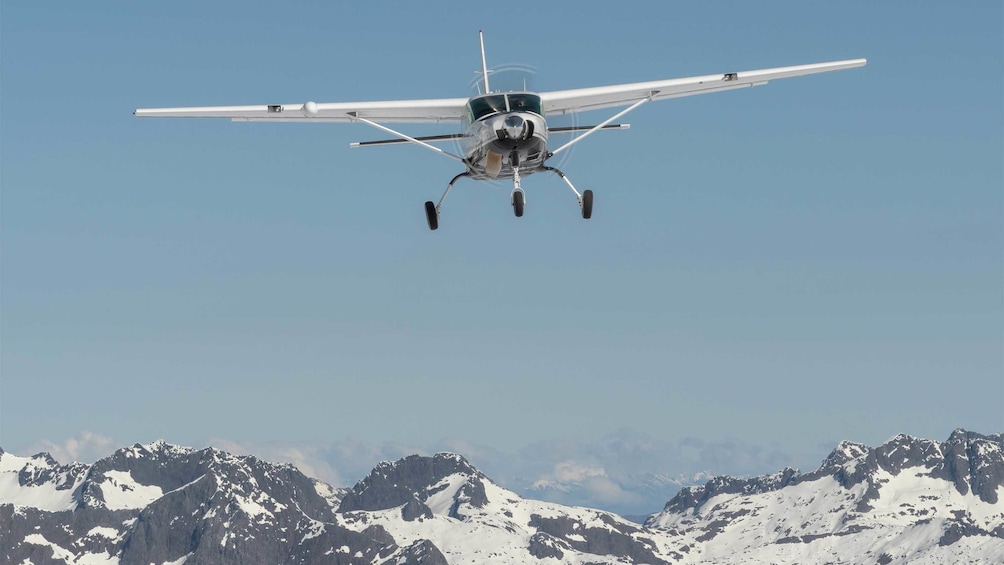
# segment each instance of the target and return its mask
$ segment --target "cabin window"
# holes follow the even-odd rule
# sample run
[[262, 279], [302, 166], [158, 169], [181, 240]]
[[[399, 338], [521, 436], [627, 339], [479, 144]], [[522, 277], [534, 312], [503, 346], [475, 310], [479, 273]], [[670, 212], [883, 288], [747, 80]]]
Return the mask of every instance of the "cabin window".
[[506, 111], [505, 95], [489, 95], [470, 100], [469, 107], [474, 120], [477, 120], [489, 115]]
[[534, 94], [527, 94], [519, 93], [517, 94], [508, 94], [509, 107], [510, 111], [531, 112], [539, 115], [543, 115], [541, 100], [539, 96]]

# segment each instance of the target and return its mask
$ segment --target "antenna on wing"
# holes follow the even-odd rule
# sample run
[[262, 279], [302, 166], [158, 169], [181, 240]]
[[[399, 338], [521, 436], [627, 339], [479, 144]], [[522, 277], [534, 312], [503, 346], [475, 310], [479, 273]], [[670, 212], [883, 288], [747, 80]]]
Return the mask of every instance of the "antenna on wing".
[[479, 35], [481, 55], [482, 68], [482, 72], [484, 85], [484, 90], [485, 94], [490, 92], [489, 86], [488, 73], [486, 62], [484, 44], [483, 38], [483, 34], [482, 30], [479, 30]]

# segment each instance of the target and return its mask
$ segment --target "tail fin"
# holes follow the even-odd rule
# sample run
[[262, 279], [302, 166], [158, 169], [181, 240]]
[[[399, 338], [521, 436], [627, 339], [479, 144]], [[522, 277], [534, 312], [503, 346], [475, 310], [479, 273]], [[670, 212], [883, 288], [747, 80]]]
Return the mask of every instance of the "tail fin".
[[482, 70], [484, 85], [484, 93], [486, 94], [490, 92], [489, 85], [488, 72], [486, 62], [484, 44], [483, 38], [483, 34], [482, 30], [479, 30], [479, 34], [481, 54]]

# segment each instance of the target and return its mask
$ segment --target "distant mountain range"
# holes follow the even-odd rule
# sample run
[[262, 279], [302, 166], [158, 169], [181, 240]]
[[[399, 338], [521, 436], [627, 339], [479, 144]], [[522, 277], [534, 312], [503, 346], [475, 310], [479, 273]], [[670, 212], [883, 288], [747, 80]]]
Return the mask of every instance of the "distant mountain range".
[[350, 564], [568, 563], [721, 563], [886, 564], [1004, 563], [1004, 434], [984, 435], [957, 429], [944, 443], [900, 435], [876, 448], [842, 441], [815, 471], [803, 475], [791, 469], [756, 478], [714, 477], [701, 486], [685, 487], [641, 525], [608, 512], [526, 499], [495, 484], [460, 455], [413, 456], [381, 464], [351, 489], [336, 488], [305, 476], [295, 468], [209, 448], [196, 450], [160, 442], [123, 448], [91, 465], [61, 465], [46, 453], [24, 458], [0, 451], [0, 564], [224, 564]]

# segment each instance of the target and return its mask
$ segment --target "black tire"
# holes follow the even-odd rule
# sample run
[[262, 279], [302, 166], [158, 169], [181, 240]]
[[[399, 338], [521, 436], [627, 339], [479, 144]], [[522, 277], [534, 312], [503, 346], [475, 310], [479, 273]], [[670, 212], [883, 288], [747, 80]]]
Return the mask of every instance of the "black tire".
[[593, 200], [593, 191], [588, 189], [583, 192], [582, 201], [582, 215], [583, 219], [590, 219], [592, 214]]
[[522, 217], [524, 210], [524, 195], [522, 191], [515, 191], [513, 195], [513, 203], [512, 201], [515, 217]]
[[438, 230], [438, 216], [435, 205], [432, 201], [427, 201], [425, 204], [425, 209], [428, 225], [430, 230]]

